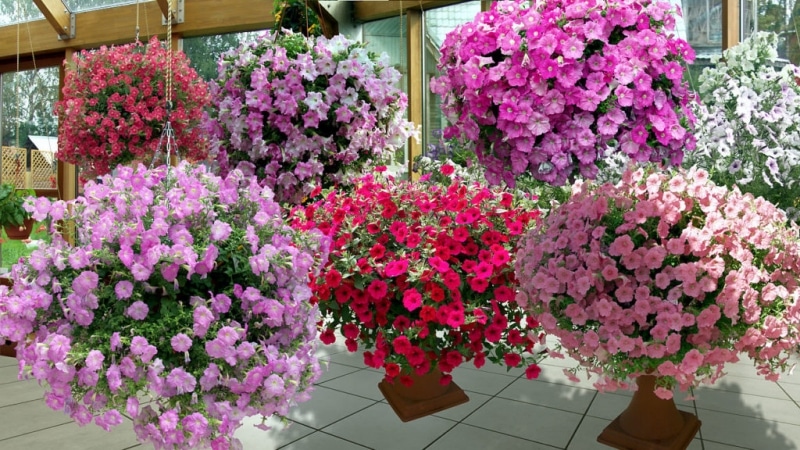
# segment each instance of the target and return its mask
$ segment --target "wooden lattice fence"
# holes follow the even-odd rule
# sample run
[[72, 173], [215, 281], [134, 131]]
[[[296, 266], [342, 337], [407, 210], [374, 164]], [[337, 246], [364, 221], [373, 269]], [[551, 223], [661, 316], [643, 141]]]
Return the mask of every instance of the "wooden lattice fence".
[[0, 172], [0, 182], [5, 183], [12, 183], [19, 188], [47, 189], [56, 187], [56, 164], [54, 155], [50, 154], [46, 155], [42, 151], [35, 149], [31, 149], [31, 176], [32, 186], [25, 186], [25, 178], [27, 154], [28, 149], [4, 146], [2, 148], [2, 169]]

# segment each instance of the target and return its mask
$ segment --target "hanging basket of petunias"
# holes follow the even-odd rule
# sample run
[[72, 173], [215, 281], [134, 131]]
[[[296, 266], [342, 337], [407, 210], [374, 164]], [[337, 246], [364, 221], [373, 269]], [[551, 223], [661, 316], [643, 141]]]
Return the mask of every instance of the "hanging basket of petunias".
[[251, 168], [263, 184], [273, 188], [279, 202], [299, 202], [317, 187], [332, 185], [348, 174], [359, 173], [366, 164], [394, 156], [394, 151], [404, 146], [409, 137], [416, 134], [414, 126], [404, 118], [407, 96], [396, 87], [401, 74], [390, 65], [385, 55], [379, 58], [367, 51], [364, 45], [339, 35], [332, 38], [303, 36], [286, 31], [276, 34], [268, 31], [257, 40], [222, 56], [220, 77], [211, 86], [214, 107], [207, 125], [212, 137], [212, 148], [223, 174], [242, 163]]
[[[183, 158], [195, 161], [206, 159], [207, 143], [199, 125], [205, 108], [210, 100], [206, 84], [189, 65], [188, 58], [181, 52], [169, 52], [155, 35], [146, 46], [140, 42], [77, 52], [70, 61], [64, 61], [67, 68], [62, 97], [54, 107], [60, 121], [58, 159], [78, 166], [84, 179], [108, 173], [118, 165], [138, 160], [150, 163], [162, 137], [162, 132], [168, 117], [174, 131], [176, 144]], [[172, 109], [168, 111], [166, 103], [166, 90], [169, 60], [172, 64]]]
[[[509, 367], [525, 367], [528, 378], [535, 378], [539, 372], [538, 362], [542, 357], [533, 351], [537, 342], [537, 326], [513, 301], [518, 282], [513, 275], [513, 252], [519, 239], [539, 218], [540, 211], [522, 197], [456, 178], [433, 182], [424, 177], [418, 182], [399, 181], [379, 175], [368, 175], [356, 180], [351, 194], [334, 191], [315, 203], [294, 211], [292, 224], [297, 228], [318, 227], [332, 239], [331, 260], [311, 285], [325, 322], [321, 340], [325, 343], [335, 342], [334, 330], [340, 330], [350, 351], [363, 347], [365, 365], [384, 370], [387, 380], [411, 383], [410, 374], [424, 375], [436, 368], [445, 374], [448, 382], [450, 372], [467, 361], [479, 368], [489, 361]], [[444, 166], [444, 173], [452, 174], [452, 166]]]
[[25, 262], [12, 267], [13, 288], [0, 287], [0, 339], [16, 340], [21, 376], [33, 377], [46, 386], [45, 403], [54, 410], [65, 412], [81, 426], [92, 422], [107, 430], [122, 423], [122, 414], [132, 417], [137, 438], [158, 448], [236, 448], [234, 434], [246, 416], [285, 416], [293, 403], [308, 400], [313, 382], [321, 375], [315, 352], [317, 307], [310, 303], [309, 276], [327, 256], [327, 239], [317, 231], [297, 232], [285, 225], [279, 205], [273, 201], [271, 191], [236, 170], [223, 179], [183, 162], [168, 172], [165, 166], [152, 170], [119, 167], [115, 178], [104, 176], [101, 183], [87, 182], [84, 197], [68, 203], [40, 198], [30, 207], [37, 221], [48, 218], [55, 224], [71, 219], [75, 225], [75, 245], [65, 242], [58, 230], [53, 230], [53, 241], [35, 250]]
[[442, 74], [432, 82], [432, 91], [442, 97], [444, 111], [452, 125], [445, 130], [445, 137], [459, 137], [476, 142], [479, 161], [486, 166], [488, 181], [513, 183], [516, 176], [528, 172], [540, 180], [561, 186], [576, 173], [592, 179], [596, 174], [602, 157], [611, 147], [637, 161], [663, 161], [680, 164], [684, 150], [693, 148], [692, 126], [694, 118], [688, 104], [693, 97], [682, 80], [685, 63], [693, 62], [694, 54], [690, 46], [670, 32], [675, 27], [675, 4], [647, 0], [535, 1], [495, 1], [489, 11], [479, 13], [473, 22], [461, 25], [445, 37], [438, 66]]

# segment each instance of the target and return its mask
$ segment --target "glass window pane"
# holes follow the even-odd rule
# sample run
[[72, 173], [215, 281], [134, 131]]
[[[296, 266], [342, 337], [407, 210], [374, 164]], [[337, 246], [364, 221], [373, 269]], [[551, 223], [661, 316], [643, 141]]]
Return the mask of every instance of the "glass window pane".
[[218, 76], [218, 63], [222, 53], [238, 48], [243, 43], [255, 40], [263, 31], [252, 32], [236, 33], [215, 35], [186, 38], [183, 41], [183, 50], [190, 61], [190, 65], [197, 71], [199, 76], [207, 81], [215, 80]]
[[[376, 54], [387, 53], [390, 62], [401, 74], [400, 84], [399, 88], [408, 95], [408, 86], [407, 75], [408, 71], [407, 56], [406, 23], [405, 16], [402, 17], [398, 16], [380, 20], [368, 22], [363, 25], [363, 41], [366, 45], [367, 50]], [[397, 151], [393, 163], [393, 168], [398, 174], [406, 171], [408, 158], [406, 145], [404, 148]]]
[[779, 58], [787, 60], [794, 64], [800, 64], [800, 46], [797, 41], [800, 33], [800, 8], [796, 0], [746, 0], [742, 6], [743, 39], [757, 31], [767, 31], [776, 33], [779, 37], [778, 50]]
[[[13, 184], [19, 189], [41, 189], [56, 188], [57, 163], [55, 157], [57, 134], [57, 120], [52, 112], [58, 93], [58, 66], [0, 75], [0, 134], [2, 142], [0, 149], [0, 182]], [[12, 241], [7, 239], [4, 230], [0, 235], [0, 271], [8, 268], [22, 256], [27, 256], [43, 241], [49, 241], [49, 233], [39, 230], [41, 224], [36, 224], [30, 241]]]
[[481, 9], [481, 1], [470, 1], [462, 3], [425, 11], [424, 16], [424, 90], [425, 104], [422, 133], [423, 137], [423, 146], [425, 154], [435, 158], [444, 150], [441, 138], [442, 131], [448, 124], [447, 120], [442, 113], [441, 106], [441, 99], [430, 91], [430, 82], [432, 78], [439, 75], [437, 65], [440, 58], [439, 50], [447, 34], [459, 25], [473, 21]]
[[[137, 0], [62, 0], [71, 12], [79, 12], [110, 7], [129, 4], [135, 4]], [[140, 3], [144, 3], [151, 0], [140, 0]]]
[[32, 1], [8, 0], [0, 0], [0, 26], [36, 20], [45, 18], [41, 12]]

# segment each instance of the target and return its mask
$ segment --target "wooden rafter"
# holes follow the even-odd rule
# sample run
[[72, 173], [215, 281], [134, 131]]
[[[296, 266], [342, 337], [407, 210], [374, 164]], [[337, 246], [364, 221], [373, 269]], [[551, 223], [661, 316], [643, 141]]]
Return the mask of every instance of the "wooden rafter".
[[426, 10], [462, 2], [465, 0], [408, 0], [404, 1], [394, 0], [388, 1], [361, 1], [353, 2], [354, 10], [354, 16], [357, 21], [364, 22], [391, 17], [399, 15], [401, 11], [412, 10]]
[[[76, 27], [79, 31], [74, 39], [60, 41], [53, 35], [51, 26], [47, 20], [30, 21], [20, 28], [21, 52], [27, 55], [33, 53], [37, 55], [62, 53], [69, 48], [73, 49], [94, 48], [103, 45], [119, 44], [133, 41], [135, 35], [136, 19], [136, 4], [76, 13]], [[173, 32], [184, 37], [259, 30], [271, 27], [274, 23], [273, 0], [190, 0], [185, 3], [184, 24], [173, 24]], [[161, 24], [162, 13], [156, 2], [144, 2], [139, 5], [140, 11], [140, 36], [142, 40], [156, 34], [163, 37], [167, 28]], [[0, 27], [0, 65], [15, 60], [17, 51], [17, 25]]]
[[42, 13], [49, 24], [55, 29], [57, 36], [66, 37], [70, 35], [70, 12], [69, 10], [62, 0], [33, 0], [33, 2]]
[[[168, 0], [155, 0], [159, 7], [164, 18], [168, 18], [170, 10], [170, 8]], [[177, 2], [173, 0], [172, 5], [173, 6], [172, 11], [176, 11], [175, 5], [176, 3]]]

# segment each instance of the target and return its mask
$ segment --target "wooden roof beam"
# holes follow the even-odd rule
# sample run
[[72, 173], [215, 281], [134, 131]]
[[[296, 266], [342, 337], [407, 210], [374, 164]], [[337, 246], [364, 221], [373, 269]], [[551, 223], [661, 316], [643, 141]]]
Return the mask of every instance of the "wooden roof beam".
[[184, 19], [183, 11], [184, 5], [183, 6], [184, 0], [155, 0], [158, 5], [163, 17], [165, 22], [170, 16], [172, 16], [173, 23], [183, 23]]
[[75, 37], [75, 16], [69, 10], [62, 0], [33, 0], [33, 2], [42, 13], [49, 24], [54, 28], [59, 38], [63, 40]]
[[[20, 38], [22, 55], [62, 53], [68, 48], [79, 49], [132, 42], [135, 36], [136, 16], [136, 4], [132, 4], [108, 8], [76, 13], [77, 25], [81, 30], [76, 37], [67, 41], [61, 41], [52, 36], [50, 24], [45, 20], [34, 20], [19, 28], [21, 32]], [[234, 32], [262, 30], [273, 26], [274, 22], [272, 0], [192, 0], [186, 3], [184, 24], [173, 23], [173, 32], [186, 37]], [[155, 2], [144, 2], [139, 5], [141, 9], [141, 24], [150, 24], [141, 28], [141, 39], [145, 41], [150, 35], [157, 34], [163, 37], [167, 28], [161, 25], [161, 11]], [[17, 25], [0, 26], [0, 64], [16, 60], [17, 46]]]

